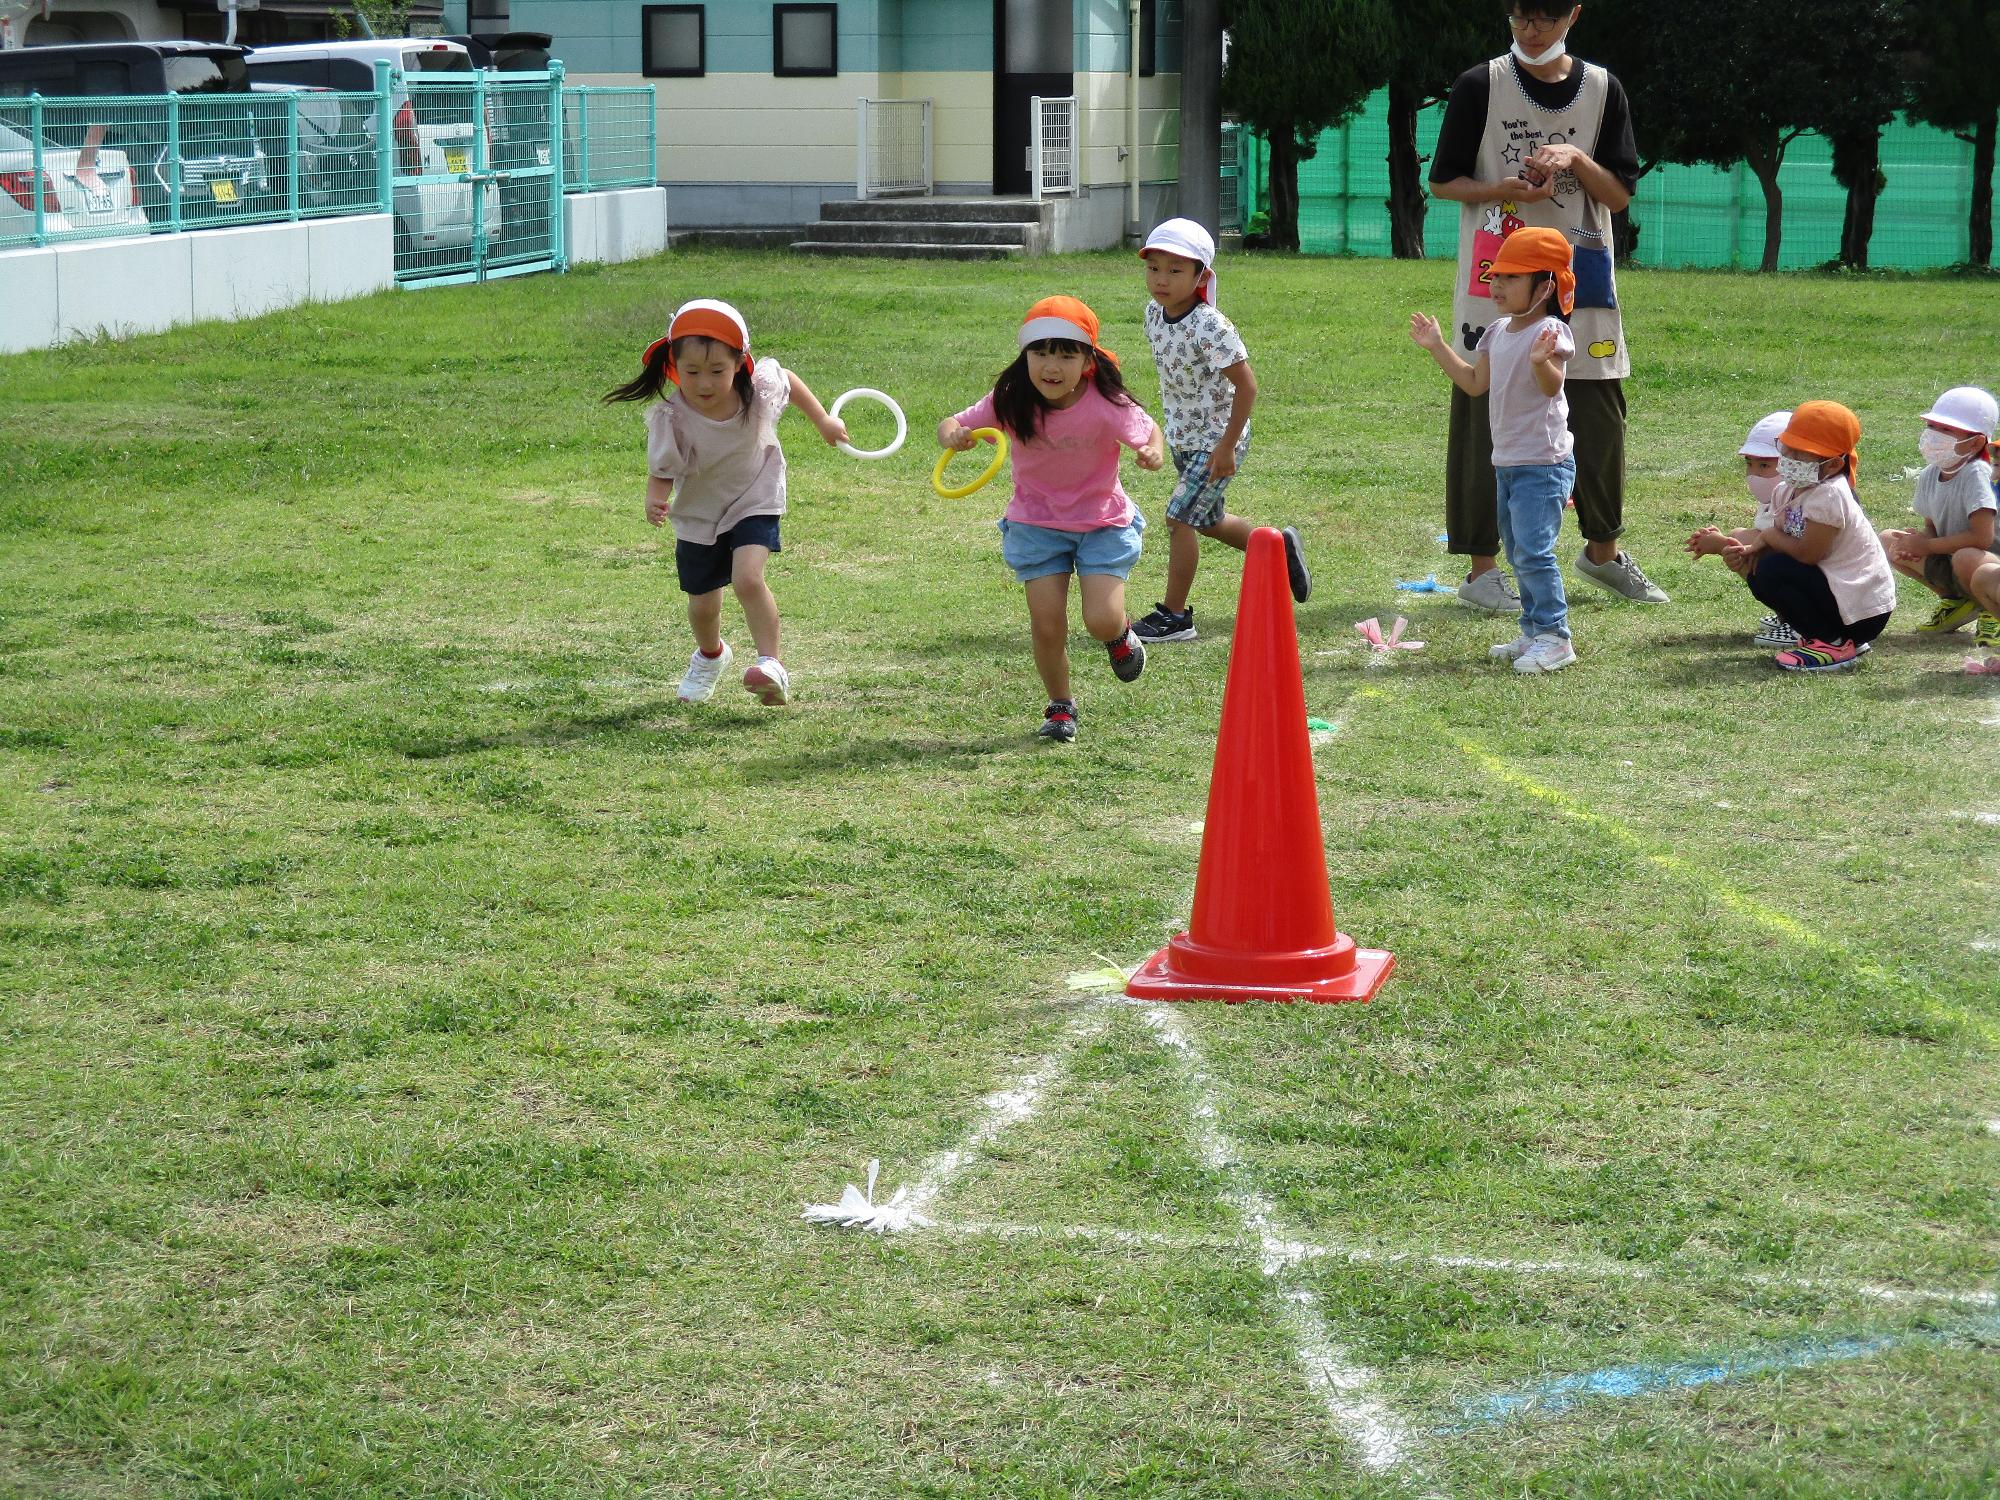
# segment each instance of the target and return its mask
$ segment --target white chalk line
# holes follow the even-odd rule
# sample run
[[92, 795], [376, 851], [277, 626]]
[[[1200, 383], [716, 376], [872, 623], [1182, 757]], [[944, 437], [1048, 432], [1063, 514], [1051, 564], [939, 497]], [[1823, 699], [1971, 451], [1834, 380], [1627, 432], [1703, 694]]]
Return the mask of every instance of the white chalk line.
[[1240, 1152], [1218, 1123], [1215, 1086], [1173, 1006], [1165, 1004], [1138, 1005], [1138, 1015], [1179, 1064], [1194, 1101], [1189, 1123], [1190, 1137], [1203, 1163], [1226, 1183], [1219, 1195], [1238, 1215], [1258, 1248], [1260, 1270], [1279, 1292], [1281, 1315], [1310, 1386], [1368, 1470], [1383, 1472], [1400, 1466], [1410, 1458], [1410, 1441], [1405, 1424], [1370, 1390], [1376, 1384], [1376, 1372], [1354, 1363], [1334, 1341], [1311, 1290], [1288, 1282], [1287, 1274], [1298, 1262], [1293, 1241], [1277, 1233], [1275, 1206], [1264, 1193], [1241, 1183]]
[[[1360, 1265], [1414, 1266], [1529, 1276], [1645, 1281], [1679, 1284], [1704, 1280], [1698, 1270], [1682, 1277], [1680, 1269], [1606, 1261], [1492, 1257], [1433, 1251], [1394, 1250], [1323, 1240], [1284, 1240], [1274, 1246], [1293, 1265], [1322, 1259]], [[1080, 1225], [1052, 1227], [1007, 1222], [947, 1220], [935, 1226], [943, 1233], [1004, 1239], [1056, 1239], [1134, 1249], [1160, 1249], [1182, 1254], [1237, 1251], [1247, 1243], [1240, 1237], [1192, 1235]], [[1990, 1290], [1891, 1286], [1886, 1284], [1720, 1269], [1712, 1273], [1712, 1280], [1795, 1290], [1812, 1290], [1853, 1299], [1901, 1305], [1941, 1303], [1986, 1309], [2000, 1307], [2000, 1294]], [[1986, 1127], [2000, 1135], [2000, 1120]]]
[[1078, 1010], [1070, 1019], [1057, 1046], [1039, 1060], [1029, 1073], [981, 1100], [981, 1113], [960, 1143], [928, 1162], [906, 1200], [911, 1212], [924, 1213], [956, 1175], [975, 1160], [1007, 1129], [1030, 1118], [1037, 1111], [1049, 1086], [1060, 1075], [1075, 1044], [1104, 1027], [1109, 1015], [1109, 1006], [1100, 999]]

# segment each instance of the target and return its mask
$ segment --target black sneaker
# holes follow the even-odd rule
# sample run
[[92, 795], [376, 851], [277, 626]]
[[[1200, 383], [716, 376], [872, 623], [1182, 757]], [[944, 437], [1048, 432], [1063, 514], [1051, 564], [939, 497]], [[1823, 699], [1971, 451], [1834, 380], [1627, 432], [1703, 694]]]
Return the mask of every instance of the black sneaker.
[[1121, 637], [1105, 644], [1113, 672], [1120, 681], [1129, 682], [1136, 680], [1142, 673], [1145, 663], [1146, 651], [1143, 641], [1130, 626]]
[[1304, 558], [1301, 539], [1296, 529], [1288, 526], [1282, 529], [1281, 534], [1284, 544], [1289, 587], [1295, 602], [1302, 603], [1307, 601], [1311, 590], [1311, 577]]
[[1198, 638], [1191, 606], [1182, 612], [1174, 612], [1159, 602], [1151, 613], [1133, 624], [1132, 630], [1142, 641], [1155, 642], [1192, 640]]
[[1076, 738], [1076, 710], [1074, 702], [1069, 700], [1051, 700], [1045, 710], [1045, 719], [1037, 732], [1038, 736], [1065, 743], [1072, 741]]

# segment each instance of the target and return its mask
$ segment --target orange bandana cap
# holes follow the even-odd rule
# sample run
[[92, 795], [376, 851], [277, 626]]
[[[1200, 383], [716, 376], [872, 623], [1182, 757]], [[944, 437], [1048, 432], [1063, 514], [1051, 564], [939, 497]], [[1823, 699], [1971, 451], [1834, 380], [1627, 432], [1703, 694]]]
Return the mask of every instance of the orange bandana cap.
[[1522, 227], [1507, 236], [1489, 269], [1491, 274], [1529, 274], [1546, 271], [1554, 274], [1557, 299], [1562, 312], [1567, 316], [1574, 308], [1576, 280], [1572, 268], [1573, 253], [1570, 244], [1561, 231], [1547, 227]]
[[670, 381], [678, 379], [671, 352], [671, 343], [686, 337], [702, 337], [716, 341], [744, 355], [744, 371], [754, 373], [754, 361], [749, 358], [750, 338], [746, 320], [731, 304], [716, 299], [694, 299], [684, 304], [673, 316], [666, 335], [648, 345], [642, 356], [642, 363], [650, 364], [662, 345], [669, 346], [665, 374]]
[[1825, 400], [1810, 400], [1797, 406], [1779, 440], [1788, 447], [1823, 458], [1844, 458], [1847, 476], [1852, 480], [1858, 469], [1857, 448], [1862, 429], [1859, 419], [1850, 409], [1838, 403]]
[[1046, 340], [1064, 340], [1084, 344], [1096, 354], [1118, 364], [1116, 353], [1097, 344], [1099, 321], [1093, 310], [1080, 299], [1067, 296], [1055, 296], [1042, 299], [1030, 308], [1020, 328], [1019, 343], [1021, 348]]

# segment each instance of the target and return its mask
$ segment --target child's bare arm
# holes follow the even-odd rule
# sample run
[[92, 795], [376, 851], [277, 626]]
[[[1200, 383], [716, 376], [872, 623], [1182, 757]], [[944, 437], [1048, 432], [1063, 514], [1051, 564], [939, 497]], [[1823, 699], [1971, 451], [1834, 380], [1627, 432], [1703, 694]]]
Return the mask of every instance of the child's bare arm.
[[1149, 418], [1150, 430], [1146, 441], [1134, 448], [1137, 465], [1143, 470], [1156, 471], [1165, 467], [1166, 458], [1164, 433], [1157, 423]]
[[941, 421], [937, 430], [937, 439], [941, 447], [963, 452], [971, 449], [977, 442], [972, 430], [960, 425], [955, 417], [948, 416]]
[[1225, 368], [1221, 373], [1233, 386], [1231, 410], [1225, 427], [1210, 456], [1209, 473], [1215, 479], [1228, 478], [1237, 471], [1236, 448], [1248, 423], [1258, 390], [1254, 375], [1247, 359]]
[[1435, 318], [1419, 313], [1412, 313], [1410, 325], [1410, 335], [1414, 342], [1431, 353], [1434, 360], [1460, 390], [1473, 397], [1486, 394], [1490, 384], [1490, 366], [1486, 354], [1481, 350], [1476, 364], [1466, 362], [1451, 348]]
[[1562, 392], [1568, 354], [1559, 347], [1560, 336], [1554, 327], [1545, 326], [1531, 346], [1529, 356], [1532, 372], [1538, 387], [1544, 395], [1553, 398]]
[[1809, 519], [1804, 522], [1802, 534], [1794, 536], [1775, 526], [1765, 528], [1760, 534], [1760, 541], [1766, 547], [1784, 553], [1800, 562], [1816, 566], [1827, 556], [1838, 537], [1840, 528], [1824, 522]]
[[671, 511], [671, 502], [674, 485], [672, 481], [648, 474], [646, 488], [646, 517], [649, 523], [657, 527], [667, 519]]
[[795, 372], [787, 371], [790, 404], [803, 412], [818, 430], [826, 443], [832, 445], [849, 441], [849, 436], [845, 423], [829, 415], [811, 390]]
[[1922, 549], [1923, 553], [1948, 556], [1957, 551], [1968, 547], [1991, 551], [1994, 542], [1996, 513], [1991, 508], [1972, 513], [1965, 530], [1945, 536], [1937, 535], [1934, 523], [1926, 520], [1924, 536], [1929, 540]]

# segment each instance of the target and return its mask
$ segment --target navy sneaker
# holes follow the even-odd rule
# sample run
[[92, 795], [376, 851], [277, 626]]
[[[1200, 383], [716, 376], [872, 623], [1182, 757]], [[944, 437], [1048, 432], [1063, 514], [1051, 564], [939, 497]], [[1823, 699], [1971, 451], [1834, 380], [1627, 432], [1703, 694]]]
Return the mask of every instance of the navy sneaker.
[[1155, 642], [1186, 641], [1196, 639], [1197, 635], [1191, 605], [1185, 611], [1175, 612], [1159, 602], [1152, 612], [1133, 624], [1132, 630], [1142, 641]]
[[1106, 645], [1113, 672], [1120, 681], [1129, 682], [1136, 680], [1141, 674], [1145, 665], [1146, 651], [1143, 641], [1129, 625], [1124, 634]]
[[1296, 529], [1288, 526], [1281, 530], [1285, 551], [1289, 588], [1296, 603], [1307, 602], [1311, 589], [1310, 573], [1304, 558], [1301, 539]]
[[1046, 707], [1044, 721], [1037, 732], [1038, 736], [1065, 743], [1073, 741], [1076, 736], [1076, 708], [1073, 700], [1051, 700]]

